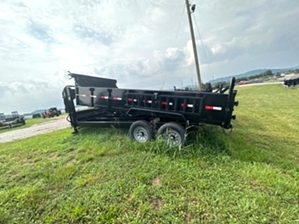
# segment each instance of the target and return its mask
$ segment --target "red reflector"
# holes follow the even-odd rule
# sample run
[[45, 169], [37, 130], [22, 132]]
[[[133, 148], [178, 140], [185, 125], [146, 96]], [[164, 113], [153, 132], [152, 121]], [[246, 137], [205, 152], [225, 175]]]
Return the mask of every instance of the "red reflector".
[[184, 107], [185, 106], [183, 102], [181, 105], [181, 107]]
[[99, 98], [104, 99], [105, 99], [105, 96], [102, 96]]
[[122, 98], [120, 97], [113, 97], [113, 100], [122, 100]]
[[208, 110], [213, 110], [213, 106], [205, 106], [205, 109]]
[[132, 98], [128, 98], [128, 101], [131, 102], [134, 100]]
[[168, 102], [164, 101], [160, 103], [163, 105], [167, 105], [167, 103]]
[[222, 107], [216, 106], [212, 106], [208, 105], [210, 106], [205, 106], [205, 109], [208, 110], [212, 110], [221, 111], [222, 109]]

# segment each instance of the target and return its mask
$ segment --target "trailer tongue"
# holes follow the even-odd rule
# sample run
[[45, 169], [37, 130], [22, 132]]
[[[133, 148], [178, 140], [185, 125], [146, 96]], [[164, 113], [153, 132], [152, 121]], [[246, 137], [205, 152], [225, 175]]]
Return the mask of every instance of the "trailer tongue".
[[[236, 118], [232, 115], [234, 108], [239, 103], [234, 101], [237, 93], [234, 89], [235, 83], [235, 77], [231, 78], [230, 85], [224, 90], [228, 90], [227, 94], [221, 88], [219, 92], [205, 91], [167, 91], [149, 90], [127, 89], [119, 89], [116, 84], [117, 80], [71, 73], [70, 76], [75, 80], [75, 85], [65, 87], [62, 93], [66, 111], [69, 115], [69, 120], [76, 133], [79, 127], [88, 126], [124, 126], [129, 127], [129, 134], [131, 138], [137, 141], [142, 142], [148, 141], [155, 137], [153, 129], [157, 128], [157, 134], [166, 139], [170, 138], [174, 144], [182, 144], [185, 138], [186, 128], [189, 126], [196, 126], [204, 124], [216, 125], [226, 129], [232, 128], [231, 120]], [[76, 105], [87, 106], [89, 109], [78, 111], [75, 108]]]

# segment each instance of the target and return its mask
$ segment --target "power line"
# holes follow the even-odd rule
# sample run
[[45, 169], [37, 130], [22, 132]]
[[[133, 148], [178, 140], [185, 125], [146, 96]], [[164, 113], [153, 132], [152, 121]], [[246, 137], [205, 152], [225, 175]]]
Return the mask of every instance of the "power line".
[[[183, 17], [183, 15], [185, 11], [185, 7], [184, 5], [183, 10], [181, 14], [181, 17], [179, 25], [175, 38], [173, 46], [175, 46], [177, 40], [181, 25]], [[161, 89], [161, 91], [164, 87], [166, 81], [167, 75], [169, 73], [166, 73], [164, 77], [163, 83]]]
[[202, 38], [200, 34], [198, 26], [196, 20], [195, 16], [193, 15], [195, 23], [196, 28], [198, 33], [199, 38], [201, 43], [202, 49], [203, 50], [206, 61], [208, 61], [206, 51], [205, 51], [203, 43]]
[[[207, 62], [209, 61], [205, 50], [201, 35], [200, 36], [200, 32], [196, 21], [195, 15], [193, 15], [193, 19], [194, 17], [195, 24], [197, 31], [201, 44], [204, 55], [206, 62]], [[208, 65], [207, 68], [211, 73], [210, 68]]]
[[175, 41], [173, 45], [174, 46], [175, 46], [179, 31], [181, 26], [183, 15], [185, 11], [185, 7], [184, 5], [183, 10], [181, 14], [181, 17], [179, 25], [176, 36], [175, 37]]

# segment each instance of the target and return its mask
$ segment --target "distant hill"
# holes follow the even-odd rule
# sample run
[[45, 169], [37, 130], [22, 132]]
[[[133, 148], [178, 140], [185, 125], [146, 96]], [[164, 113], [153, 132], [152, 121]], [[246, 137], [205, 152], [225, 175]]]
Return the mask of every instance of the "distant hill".
[[[21, 114], [24, 116], [30, 116], [36, 114], [41, 114], [46, 110], [50, 108], [50, 107], [46, 109], [38, 109], [33, 111], [33, 112]], [[89, 107], [84, 106], [76, 105], [75, 108], [78, 109], [85, 109]], [[63, 107], [57, 107], [57, 109], [63, 112], [65, 111], [65, 108]]]
[[[292, 70], [299, 69], [299, 65], [291, 68], [273, 69], [267, 68], [269, 69], [262, 69], [252, 70], [245, 73], [234, 75], [233, 76], [233, 77], [240, 78], [249, 77], [255, 75], [257, 75], [261, 73], [267, 71], [265, 70], [270, 70], [274, 73], [280, 72], [279, 73], [287, 72]], [[209, 82], [213, 84], [214, 83], [220, 82], [222, 81], [229, 82], [232, 76], [227, 76], [229, 77], [223, 77], [208, 81]]]
[[44, 112], [46, 110], [44, 109], [40, 109], [36, 110], [30, 113], [33, 114], [40, 114]]

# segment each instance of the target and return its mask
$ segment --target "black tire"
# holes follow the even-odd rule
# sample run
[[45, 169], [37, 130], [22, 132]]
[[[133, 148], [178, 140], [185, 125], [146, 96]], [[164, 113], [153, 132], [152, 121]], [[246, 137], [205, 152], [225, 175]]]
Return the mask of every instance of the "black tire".
[[143, 120], [140, 120], [133, 122], [129, 129], [129, 134], [131, 139], [138, 142], [143, 143], [147, 141], [149, 141], [153, 139], [153, 129], [151, 125], [148, 121]]
[[171, 146], [175, 146], [184, 145], [185, 143], [185, 139], [186, 129], [180, 124], [174, 122], [170, 122], [165, 124], [164, 124], [158, 129], [157, 134], [157, 135], [162, 137], [162, 138], [166, 143], [170, 143]]

